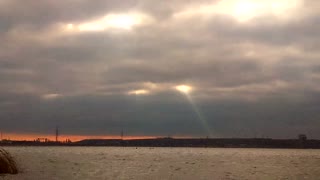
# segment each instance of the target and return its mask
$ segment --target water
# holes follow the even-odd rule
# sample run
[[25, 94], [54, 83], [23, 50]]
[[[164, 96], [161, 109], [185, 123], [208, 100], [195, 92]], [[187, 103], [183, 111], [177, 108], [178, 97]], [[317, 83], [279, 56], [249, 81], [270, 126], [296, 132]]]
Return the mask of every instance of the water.
[[22, 171], [19, 175], [5, 175], [2, 179], [60, 179], [145, 179], [252, 179], [256, 180], [261, 179], [311, 179], [313, 180], [320, 179], [320, 150], [298, 150], [276, 149], [234, 149], [212, 148], [156, 148], [100, 147], [5, 147], [16, 159]]

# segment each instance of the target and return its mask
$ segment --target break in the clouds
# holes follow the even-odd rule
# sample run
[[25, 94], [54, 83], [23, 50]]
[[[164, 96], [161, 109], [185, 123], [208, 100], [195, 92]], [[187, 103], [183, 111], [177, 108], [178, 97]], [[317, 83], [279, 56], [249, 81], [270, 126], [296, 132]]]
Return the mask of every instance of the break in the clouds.
[[188, 1], [182, 0], [167, 1], [133, 0], [126, 1], [78, 0], [53, 1], [49, 0], [37, 1], [0, 0], [0, 118], [2, 131], [13, 133], [51, 133], [55, 126], [59, 125], [65, 134], [82, 135], [117, 135], [122, 129], [130, 136], [184, 136], [241, 137], [262, 136], [287, 138], [302, 133], [314, 138], [320, 138], [320, 83], [320, 38], [320, 3], [315, 0], [215, 0]]

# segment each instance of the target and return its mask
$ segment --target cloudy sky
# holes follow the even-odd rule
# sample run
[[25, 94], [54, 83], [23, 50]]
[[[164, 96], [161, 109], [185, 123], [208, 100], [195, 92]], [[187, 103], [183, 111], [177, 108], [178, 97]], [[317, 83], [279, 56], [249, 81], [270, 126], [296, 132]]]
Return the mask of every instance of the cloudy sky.
[[1, 130], [6, 134], [53, 134], [55, 126], [59, 126], [62, 134], [89, 136], [118, 136], [122, 128], [126, 136], [229, 137], [252, 137], [295, 138], [298, 134], [303, 133], [312, 138], [320, 138], [320, 2], [316, 0], [200, 0], [196, 1], [182, 0], [161, 1], [157, 0], [65, 0], [61, 1], [47, 0], [0, 0], [0, 114]]

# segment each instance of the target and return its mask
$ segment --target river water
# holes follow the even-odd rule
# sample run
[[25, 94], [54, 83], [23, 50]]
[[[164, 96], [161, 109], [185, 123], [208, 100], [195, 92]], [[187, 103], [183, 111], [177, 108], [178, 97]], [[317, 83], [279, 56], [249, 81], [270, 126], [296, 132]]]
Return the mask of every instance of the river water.
[[173, 148], [121, 147], [5, 147], [15, 158], [21, 171], [18, 175], [10, 175], [2, 176], [3, 179], [28, 179], [32, 180], [37, 179], [57, 179], [61, 180], [84, 179], [173, 179], [197, 179], [250, 179], [254, 180], [265, 179], [269, 180], [276, 179], [309, 179], [313, 180], [320, 179], [320, 150], [270, 149], [235, 149], [213, 148]]

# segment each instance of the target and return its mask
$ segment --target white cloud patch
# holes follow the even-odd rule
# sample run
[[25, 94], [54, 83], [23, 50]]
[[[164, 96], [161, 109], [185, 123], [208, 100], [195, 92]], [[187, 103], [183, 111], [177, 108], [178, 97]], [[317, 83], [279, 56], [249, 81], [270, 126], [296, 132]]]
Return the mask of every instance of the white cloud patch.
[[128, 92], [129, 95], [145, 95], [150, 93], [150, 91], [148, 90], [142, 89], [138, 89], [140, 90], [133, 90]]
[[206, 4], [198, 6], [188, 8], [180, 12], [178, 12], [173, 16], [178, 17], [191, 17], [197, 15], [211, 16], [216, 15], [224, 15], [231, 16], [239, 22], [244, 22], [242, 23], [248, 22], [253, 19], [265, 16], [272, 16], [277, 19], [296, 19], [297, 15], [299, 11], [303, 6], [303, 0], [258, 0], [260, 1], [252, 0], [223, 0], [210, 4]]
[[123, 30], [129, 31], [133, 28], [137, 26], [140, 26], [144, 24], [148, 24], [152, 22], [152, 18], [144, 14], [140, 13], [120, 13], [118, 14], [108, 14], [101, 18], [89, 21], [85, 21], [77, 24], [71, 23], [66, 24], [64, 28], [67, 32], [93, 32], [98, 31], [96, 32], [103, 31], [112, 30], [116, 31]]

